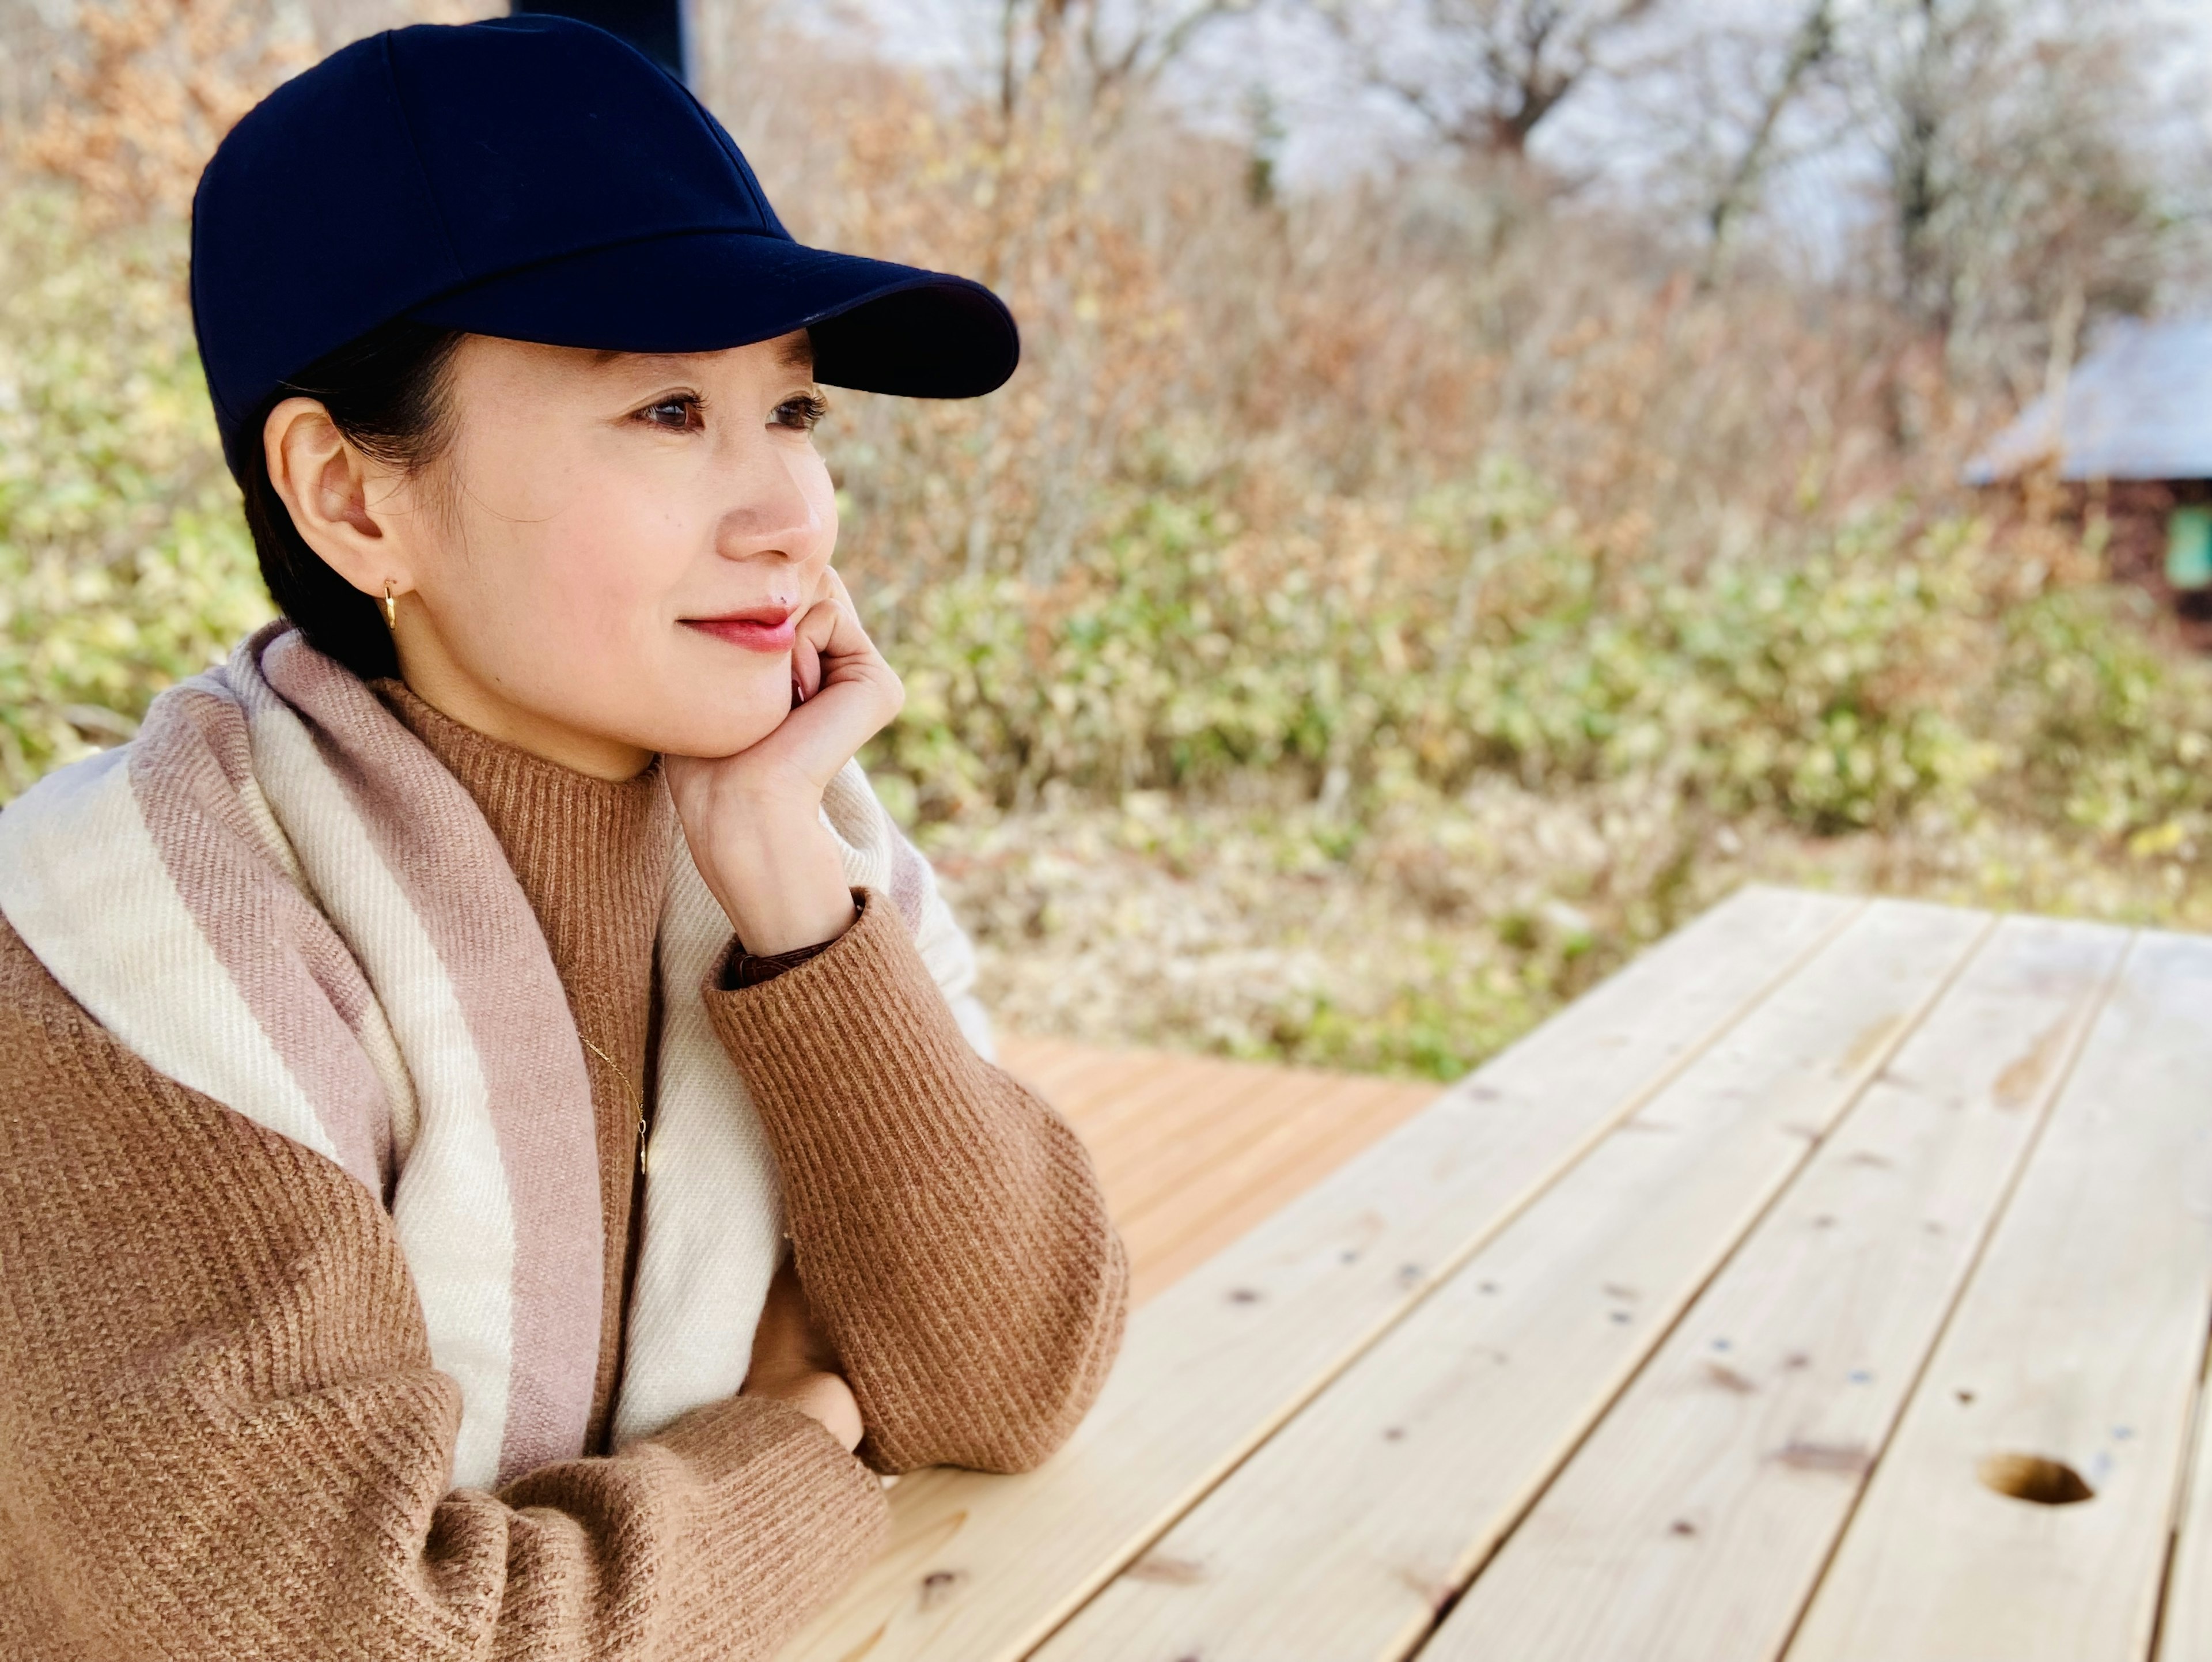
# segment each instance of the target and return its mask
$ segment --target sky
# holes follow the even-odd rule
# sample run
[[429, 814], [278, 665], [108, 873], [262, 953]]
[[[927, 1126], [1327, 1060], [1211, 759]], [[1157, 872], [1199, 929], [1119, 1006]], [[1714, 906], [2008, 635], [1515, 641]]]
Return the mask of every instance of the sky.
[[[1590, 194], [1664, 205], [1680, 201], [1686, 226], [1707, 197], [1690, 157], [1733, 155], [1741, 141], [1741, 111], [1775, 74], [1802, 8], [1779, 0], [1660, 0], [1647, 25], [1611, 51], [1618, 68], [1662, 61], [1674, 66], [1657, 74], [1599, 75], [1583, 83], [1537, 131], [1531, 154]], [[1340, 41], [1304, 6], [1266, 0], [1248, 16], [1217, 25], [1202, 36], [1164, 82], [1194, 126], [1249, 143], [1261, 99], [1280, 129], [1276, 176], [1291, 190], [1389, 168], [1433, 148], [1432, 136], [1400, 101], [1365, 86]], [[1780, 136], [1784, 158], [1768, 177], [1759, 234], [1783, 256], [1816, 271], [1834, 270], [1877, 207], [1881, 155], [1834, 94], [1808, 100]], [[2212, 0], [2018, 0], [2022, 12], [2062, 21], [2065, 6], [2094, 6], [2108, 21], [2137, 26], [2154, 49], [2144, 63], [2165, 113], [2134, 135], [2188, 190], [2200, 210], [2212, 208], [2212, 187], [2201, 181], [2212, 156]], [[890, 56], [952, 76], [976, 75], [994, 61], [997, 0], [860, 0]], [[1883, 0], [1838, 0], [1844, 24]], [[1418, 63], [1422, 43], [1409, 38], [1401, 51]]]

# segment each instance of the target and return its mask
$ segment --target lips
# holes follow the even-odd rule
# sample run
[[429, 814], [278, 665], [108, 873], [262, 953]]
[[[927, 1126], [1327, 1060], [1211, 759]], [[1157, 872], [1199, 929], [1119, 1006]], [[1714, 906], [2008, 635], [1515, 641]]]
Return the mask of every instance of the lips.
[[715, 617], [683, 619], [685, 625], [747, 650], [768, 654], [789, 652], [794, 642], [798, 613], [795, 608], [763, 607], [731, 612]]

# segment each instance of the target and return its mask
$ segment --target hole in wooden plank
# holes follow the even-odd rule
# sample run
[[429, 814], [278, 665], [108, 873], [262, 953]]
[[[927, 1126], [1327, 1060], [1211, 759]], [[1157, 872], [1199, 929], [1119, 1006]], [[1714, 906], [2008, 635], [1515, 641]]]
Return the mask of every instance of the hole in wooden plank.
[[1979, 1481], [1993, 1491], [2019, 1500], [2043, 1506], [2074, 1505], [2094, 1498], [2095, 1492], [2072, 1466], [2045, 1457], [2015, 1452], [2001, 1452], [1986, 1456], [1977, 1469]]
[[951, 1595], [961, 1577], [961, 1571], [939, 1570], [926, 1574], [921, 1582], [921, 1605], [924, 1610], [933, 1609]]

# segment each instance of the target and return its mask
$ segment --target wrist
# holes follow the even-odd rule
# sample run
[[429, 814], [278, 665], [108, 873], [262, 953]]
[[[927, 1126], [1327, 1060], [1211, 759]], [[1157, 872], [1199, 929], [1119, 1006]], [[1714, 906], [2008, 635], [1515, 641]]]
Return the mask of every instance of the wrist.
[[841, 936], [858, 917], [838, 844], [814, 808], [800, 813], [787, 807], [775, 817], [750, 813], [727, 814], [708, 838], [694, 838], [693, 851], [702, 877], [722, 906], [744, 953], [753, 957], [768, 957], [824, 943]]

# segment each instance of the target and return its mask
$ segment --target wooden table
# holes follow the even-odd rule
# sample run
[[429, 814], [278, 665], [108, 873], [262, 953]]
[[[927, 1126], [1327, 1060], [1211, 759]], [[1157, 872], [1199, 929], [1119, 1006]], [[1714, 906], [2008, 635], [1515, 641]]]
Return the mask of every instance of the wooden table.
[[1042, 1470], [1014, 1478], [929, 1471], [896, 1486], [892, 1549], [787, 1654], [816, 1660], [1364, 1662], [1368, 1659], [1852, 1662], [2212, 1662], [2212, 1440], [2195, 1434], [2212, 1302], [2212, 941], [2057, 921], [1761, 888], [1743, 892], [1663, 943], [1138, 1310], [1116, 1373], [1076, 1439]]
[[1000, 1063], [1054, 1102], [1086, 1143], [1130, 1261], [1132, 1300], [1141, 1306], [1438, 1098], [1440, 1085], [1167, 1052], [1112, 1050], [1051, 1039], [1000, 1035]]

